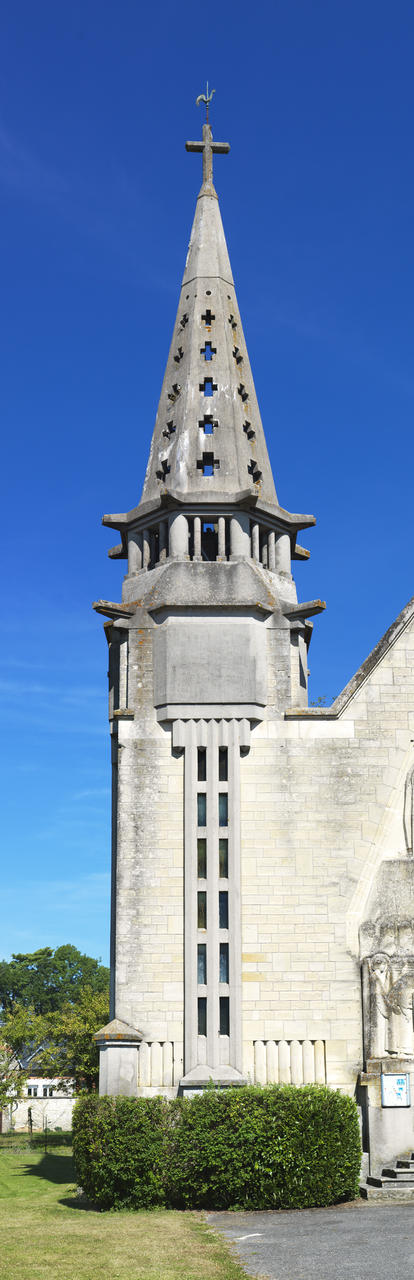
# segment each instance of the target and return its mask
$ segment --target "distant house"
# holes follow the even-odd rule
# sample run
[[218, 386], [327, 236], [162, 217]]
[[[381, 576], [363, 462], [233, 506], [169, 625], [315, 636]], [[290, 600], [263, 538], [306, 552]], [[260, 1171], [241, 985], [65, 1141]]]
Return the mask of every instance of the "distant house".
[[1, 1117], [0, 1131], [4, 1133], [13, 1131], [20, 1132], [40, 1131], [46, 1128], [50, 1130], [70, 1130], [72, 1126], [72, 1112], [76, 1100], [73, 1089], [73, 1081], [69, 1078], [53, 1078], [38, 1076], [30, 1076], [26, 1082], [22, 1097], [14, 1100], [0, 1113]]

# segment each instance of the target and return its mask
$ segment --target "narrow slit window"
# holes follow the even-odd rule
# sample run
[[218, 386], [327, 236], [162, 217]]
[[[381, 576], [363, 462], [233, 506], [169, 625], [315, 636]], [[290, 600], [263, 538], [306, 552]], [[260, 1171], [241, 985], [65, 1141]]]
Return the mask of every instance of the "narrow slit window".
[[198, 1035], [207, 1036], [207, 1001], [206, 997], [198, 997]]
[[199, 879], [206, 879], [207, 873], [207, 842], [205, 838], [198, 838], [197, 843], [197, 873]]
[[228, 797], [227, 793], [219, 793], [219, 827], [227, 827], [228, 823]]
[[207, 927], [207, 896], [206, 891], [198, 891], [197, 898], [197, 928], [205, 930]]
[[220, 1013], [220, 1023], [219, 1025], [220, 1035], [229, 1036], [229, 997], [220, 997], [219, 1001]]
[[198, 748], [197, 756], [198, 774], [198, 781], [206, 781], [206, 748]]
[[228, 748], [219, 747], [219, 781], [228, 781]]
[[219, 875], [223, 880], [228, 878], [228, 838], [219, 838]]
[[197, 796], [197, 821], [199, 827], [206, 827], [207, 798], [205, 792], [199, 792]]
[[220, 943], [219, 960], [219, 979], [220, 983], [229, 984], [229, 943]]
[[228, 891], [219, 891], [219, 928], [227, 929], [229, 916], [228, 907]]
[[[198, 985], [206, 985], [207, 981], [207, 948], [205, 943], [198, 944], [197, 954], [198, 970]], [[228, 982], [228, 979], [224, 980]]]

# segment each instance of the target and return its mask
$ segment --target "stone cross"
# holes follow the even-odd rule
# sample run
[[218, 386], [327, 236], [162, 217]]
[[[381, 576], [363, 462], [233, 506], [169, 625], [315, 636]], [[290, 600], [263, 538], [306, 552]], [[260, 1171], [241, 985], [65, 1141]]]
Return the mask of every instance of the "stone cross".
[[208, 188], [214, 190], [213, 181], [213, 153], [219, 153], [224, 154], [229, 152], [230, 148], [229, 143], [223, 143], [213, 142], [212, 130], [209, 124], [205, 123], [203, 126], [203, 140], [198, 142], [196, 141], [187, 141], [185, 145], [188, 152], [201, 152], [203, 157], [203, 188]]

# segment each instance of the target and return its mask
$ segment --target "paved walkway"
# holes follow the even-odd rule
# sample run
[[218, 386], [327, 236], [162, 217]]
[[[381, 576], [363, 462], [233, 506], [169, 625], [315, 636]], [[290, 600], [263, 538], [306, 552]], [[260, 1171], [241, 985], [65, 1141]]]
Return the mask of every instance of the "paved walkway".
[[329, 1208], [287, 1212], [283, 1211], [208, 1213], [208, 1220], [213, 1228], [223, 1233], [234, 1245], [240, 1260], [251, 1277], [264, 1277], [268, 1280], [410, 1280], [414, 1277], [414, 1204], [371, 1204], [361, 1201]]

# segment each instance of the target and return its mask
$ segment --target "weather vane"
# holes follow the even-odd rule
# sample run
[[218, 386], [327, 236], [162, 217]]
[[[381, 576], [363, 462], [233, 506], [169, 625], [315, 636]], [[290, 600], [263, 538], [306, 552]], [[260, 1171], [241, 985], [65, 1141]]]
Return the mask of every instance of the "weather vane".
[[199, 95], [196, 99], [196, 103], [197, 107], [202, 101], [206, 107], [206, 123], [209, 124], [209, 105], [215, 92], [213, 88], [209, 94], [209, 86], [207, 81], [206, 88], [206, 93]]

